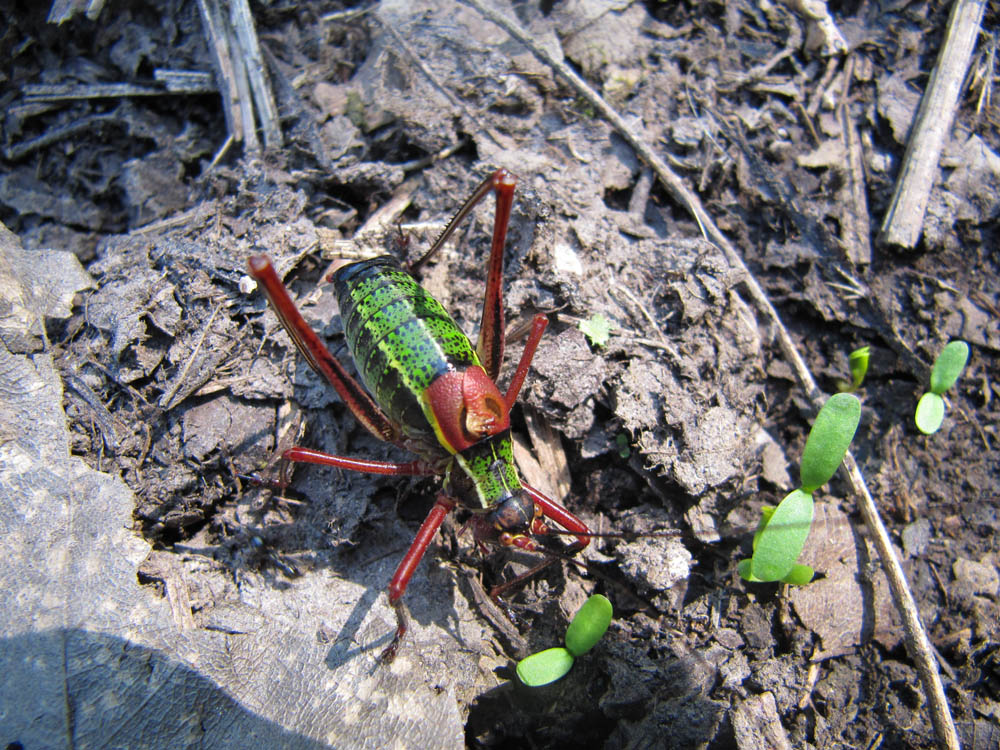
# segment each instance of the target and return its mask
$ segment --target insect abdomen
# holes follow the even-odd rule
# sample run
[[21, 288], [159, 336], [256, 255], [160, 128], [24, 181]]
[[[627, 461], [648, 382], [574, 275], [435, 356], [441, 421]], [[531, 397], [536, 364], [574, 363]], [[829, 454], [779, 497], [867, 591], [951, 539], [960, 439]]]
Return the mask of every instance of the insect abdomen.
[[447, 372], [480, 363], [472, 345], [440, 303], [425, 290], [389, 255], [346, 265], [334, 274], [334, 283], [348, 345], [362, 380], [375, 399], [388, 415], [411, 432], [426, 435], [433, 432], [419, 398], [437, 377]]

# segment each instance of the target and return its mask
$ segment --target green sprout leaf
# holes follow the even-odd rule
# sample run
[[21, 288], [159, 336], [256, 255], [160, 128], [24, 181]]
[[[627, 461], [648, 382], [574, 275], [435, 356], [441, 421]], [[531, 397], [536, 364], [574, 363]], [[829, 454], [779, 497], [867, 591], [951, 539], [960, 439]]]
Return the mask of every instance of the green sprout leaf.
[[576, 657], [581, 656], [590, 650], [600, 639], [606, 631], [612, 619], [613, 609], [609, 599], [599, 594], [590, 597], [579, 610], [568, 627], [565, 638], [566, 648]]
[[935, 433], [940, 427], [943, 421], [944, 413], [944, 402], [940, 395], [929, 391], [923, 395], [919, 401], [915, 414], [915, 423], [920, 431], [929, 435]]
[[555, 647], [531, 655], [520, 661], [516, 667], [516, 672], [521, 681], [529, 687], [538, 687], [549, 684], [561, 678], [570, 671], [574, 661], [573, 655], [566, 648]]
[[870, 351], [870, 346], [865, 346], [851, 352], [849, 356], [849, 366], [852, 382], [852, 390], [857, 390], [861, 385], [866, 375], [869, 363]]
[[618, 433], [616, 436], [616, 445], [619, 456], [623, 459], [627, 459], [630, 457], [631, 453], [629, 438], [625, 433]]
[[762, 505], [760, 510], [761, 512], [761, 519], [758, 524], [753, 540], [753, 549], [755, 550], [760, 536], [774, 512], [776, 508], [775, 506], [766, 505]]
[[969, 354], [969, 347], [964, 341], [956, 340], [948, 343], [937, 358], [932, 370], [930, 380], [930, 391], [940, 396], [954, 384], [960, 376], [968, 360]]
[[831, 397], [824, 405], [817, 416], [806, 442], [801, 465], [801, 484], [803, 492], [810, 493], [830, 480], [843, 459], [859, 424], [861, 407], [858, 399], [851, 394], [839, 393]]
[[796, 563], [789, 574], [782, 578], [782, 582], [795, 585], [806, 585], [813, 579], [815, 572], [810, 566]]
[[766, 525], [759, 535], [751, 562], [750, 571], [753, 580], [766, 582], [782, 580], [791, 573], [808, 535], [813, 515], [813, 502], [811, 494], [797, 488], [787, 495], [774, 511]]
[[593, 314], [588, 320], [581, 321], [578, 325], [579, 329], [586, 335], [593, 346], [602, 347], [607, 345], [612, 327], [610, 320], [601, 313]]
[[[794, 585], [805, 585], [811, 582], [816, 572], [810, 566], [796, 563], [788, 574], [781, 579], [781, 582]], [[744, 559], [739, 562], [738, 567], [738, 574], [746, 581], [759, 583], [763, 582], [752, 575], [752, 560], [748, 559]]]

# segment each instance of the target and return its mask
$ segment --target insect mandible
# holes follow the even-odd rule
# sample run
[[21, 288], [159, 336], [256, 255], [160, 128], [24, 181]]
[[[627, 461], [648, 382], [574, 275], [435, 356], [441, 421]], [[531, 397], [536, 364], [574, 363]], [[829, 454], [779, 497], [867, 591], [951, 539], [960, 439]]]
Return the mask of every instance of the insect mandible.
[[359, 422], [377, 437], [419, 455], [417, 461], [383, 462], [332, 455], [297, 446], [283, 452], [283, 461], [313, 463], [373, 474], [445, 477], [435, 503], [388, 585], [388, 598], [398, 617], [394, 638], [379, 658], [384, 662], [392, 661], [408, 629], [409, 615], [402, 598], [411, 577], [444, 518], [457, 505], [473, 514], [472, 528], [476, 543], [540, 551], [538, 536], [551, 532], [544, 519], [552, 520], [576, 537], [566, 552], [577, 552], [587, 545], [591, 535], [586, 523], [520, 479], [513, 457], [509, 416], [547, 323], [544, 314], [535, 315], [526, 346], [505, 394], [496, 386], [504, 351], [503, 254], [517, 178], [501, 167], [478, 186], [424, 256], [409, 268], [413, 270], [439, 249], [469, 212], [490, 193], [497, 195], [486, 287], [478, 343], [474, 346], [446, 311], [393, 256], [385, 255], [366, 260], [340, 261], [330, 276], [340, 308], [347, 345], [364, 386], [347, 372], [301, 316], [267, 255], [255, 255], [247, 261], [251, 275], [261, 284], [275, 313], [310, 366], [332, 385]]

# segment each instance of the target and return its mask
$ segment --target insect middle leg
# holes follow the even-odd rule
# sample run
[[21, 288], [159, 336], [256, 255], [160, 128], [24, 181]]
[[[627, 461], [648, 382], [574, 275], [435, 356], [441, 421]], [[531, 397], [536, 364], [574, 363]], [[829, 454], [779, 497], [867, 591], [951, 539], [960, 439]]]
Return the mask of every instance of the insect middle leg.
[[[391, 642], [378, 659], [383, 663], [389, 663], [394, 659], [409, 626], [409, 611], [402, 599], [410, 580], [431, 541], [450, 510], [454, 508], [456, 502], [442, 491], [417, 533], [406, 554], [397, 567], [388, 587], [389, 602], [397, 616], [397, 629]], [[386, 462], [344, 457], [296, 446], [285, 451], [282, 455], [284, 462], [309, 463], [374, 474], [408, 476], [431, 476], [439, 473], [435, 467], [420, 459], [408, 462]]]

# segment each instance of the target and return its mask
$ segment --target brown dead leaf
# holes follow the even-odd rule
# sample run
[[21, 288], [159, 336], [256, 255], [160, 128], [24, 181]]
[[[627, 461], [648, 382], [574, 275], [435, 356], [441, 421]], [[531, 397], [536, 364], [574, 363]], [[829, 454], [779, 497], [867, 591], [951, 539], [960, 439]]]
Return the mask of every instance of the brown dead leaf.
[[816, 506], [813, 525], [800, 561], [813, 566], [824, 577], [806, 586], [792, 588], [790, 598], [796, 613], [803, 623], [821, 638], [822, 650], [815, 658], [820, 660], [848, 652], [873, 636], [889, 648], [899, 643], [898, 628], [892, 628], [892, 607], [883, 574], [868, 580], [860, 572], [867, 568], [873, 556], [844, 513], [834, 506], [819, 502]]

